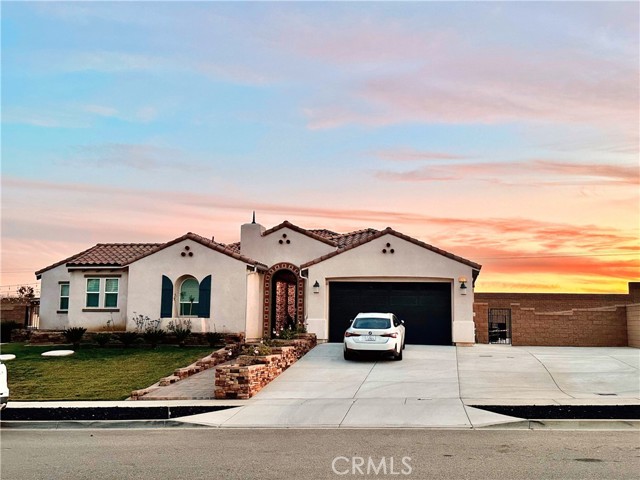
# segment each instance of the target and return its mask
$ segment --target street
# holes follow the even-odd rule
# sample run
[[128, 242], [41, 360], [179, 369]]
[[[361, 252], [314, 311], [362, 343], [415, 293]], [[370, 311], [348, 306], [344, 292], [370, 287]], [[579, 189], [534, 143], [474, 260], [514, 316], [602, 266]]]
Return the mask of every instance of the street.
[[378, 477], [431, 479], [637, 479], [640, 468], [640, 433], [605, 431], [555, 431], [374, 429], [199, 429], [166, 428], [160, 429], [2, 430], [1, 435], [1, 479], [6, 480], [41, 479], [109, 479], [120, 480], [146, 478], [177, 479], [305, 479]]

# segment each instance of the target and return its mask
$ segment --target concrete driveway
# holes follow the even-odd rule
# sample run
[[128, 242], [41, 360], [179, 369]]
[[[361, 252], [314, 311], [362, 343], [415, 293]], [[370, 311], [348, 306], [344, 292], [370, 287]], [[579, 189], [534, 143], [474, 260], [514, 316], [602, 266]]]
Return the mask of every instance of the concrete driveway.
[[640, 404], [640, 350], [625, 348], [590, 348], [514, 347], [502, 345], [480, 345], [465, 347], [407, 345], [403, 361], [399, 362], [389, 359], [366, 359], [347, 361], [342, 359], [342, 344], [320, 344], [240, 408], [189, 417], [192, 422], [227, 427], [415, 427], [468, 428], [512, 422], [518, 419], [474, 408], [469, 405], [614, 404]]

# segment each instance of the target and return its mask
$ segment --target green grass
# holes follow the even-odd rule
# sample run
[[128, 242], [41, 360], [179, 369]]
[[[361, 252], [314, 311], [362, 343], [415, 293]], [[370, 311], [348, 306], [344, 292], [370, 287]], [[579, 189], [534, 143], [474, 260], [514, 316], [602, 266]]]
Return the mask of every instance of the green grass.
[[40, 353], [50, 350], [71, 348], [68, 346], [30, 346], [23, 344], [13, 343], [0, 346], [0, 351], [4, 354], [15, 354], [17, 359], [6, 362], [11, 400], [18, 401], [62, 400], [121, 400], [127, 398], [133, 390], [144, 388], [173, 373], [176, 368], [183, 367], [214, 351], [209, 347], [194, 347], [160, 346], [155, 349], [143, 348], [101, 348], [83, 345], [74, 355], [67, 357], [42, 357]]

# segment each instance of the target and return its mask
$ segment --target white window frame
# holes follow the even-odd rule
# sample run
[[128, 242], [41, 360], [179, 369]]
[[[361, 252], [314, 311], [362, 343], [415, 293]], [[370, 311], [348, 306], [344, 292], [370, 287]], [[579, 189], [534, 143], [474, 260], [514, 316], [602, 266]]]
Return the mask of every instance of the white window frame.
[[[120, 278], [104, 278], [104, 293], [103, 304], [104, 308], [114, 309], [118, 308], [119, 302], [119, 292]], [[107, 292], [106, 285], [109, 280], [116, 282], [116, 292]], [[116, 295], [116, 304], [113, 306], [107, 306], [106, 304], [108, 295]]]
[[[100, 278], [94, 277], [86, 277], [85, 280], [85, 309], [96, 309], [100, 308], [100, 302], [102, 287], [102, 283]], [[98, 304], [95, 306], [90, 306], [88, 300], [88, 294], [97, 295], [98, 297]], [[98, 292], [88, 290], [89, 281], [96, 280], [98, 281]]]
[[[193, 276], [187, 276], [180, 282], [178, 290], [178, 303], [177, 308], [178, 312], [178, 317], [199, 318], [199, 311], [197, 315], [182, 314], [182, 304], [188, 305], [192, 302], [186, 301], [184, 303], [180, 297], [182, 292], [182, 288], [184, 283], [189, 280], [193, 280], [197, 283], [199, 289], [200, 282]], [[199, 297], [197, 302], [193, 303], [198, 306], [197, 308], [199, 309]]]
[[[108, 277], [90, 276], [85, 278], [85, 290], [84, 309], [89, 310], [105, 309], [112, 310], [119, 309], [119, 305], [120, 297], [119, 293], [120, 287], [120, 277]], [[117, 291], [113, 292], [106, 292], [106, 286], [107, 280], [115, 280], [117, 283]], [[116, 306], [106, 306], [106, 299], [109, 294], [116, 294]], [[88, 306], [88, 294], [97, 295], [98, 297], [98, 301], [96, 306]], [[98, 281], [98, 291], [88, 291], [88, 285], [90, 280], [94, 280]]]
[[[70, 290], [70, 282], [60, 282], [59, 285], [59, 295], [58, 310], [62, 312], [68, 312], [69, 308]], [[67, 306], [66, 308], [62, 308], [62, 299], [63, 299], [66, 298], [67, 300]], [[65, 285], [68, 288], [67, 295], [63, 295], [62, 293], [62, 289]]]

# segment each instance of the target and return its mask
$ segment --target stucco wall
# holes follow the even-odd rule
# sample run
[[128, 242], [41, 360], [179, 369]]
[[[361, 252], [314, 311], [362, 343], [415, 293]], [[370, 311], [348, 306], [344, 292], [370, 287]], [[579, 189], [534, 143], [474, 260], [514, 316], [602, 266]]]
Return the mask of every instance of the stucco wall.
[[59, 281], [70, 281], [70, 275], [65, 265], [61, 265], [41, 274], [41, 281], [40, 312], [40, 321], [39, 328], [47, 330], [62, 329], [69, 327], [69, 313], [58, 314], [59, 306]]
[[[199, 282], [208, 275], [212, 275], [211, 290], [211, 319], [192, 319], [192, 331], [229, 331], [244, 332], [247, 303], [247, 265], [240, 261], [190, 240], [185, 240], [131, 264], [129, 268], [129, 295], [127, 308], [128, 328], [133, 328], [131, 321], [135, 313], [149, 316], [154, 319], [160, 317], [162, 289], [162, 276], [166, 275], [174, 283], [174, 313], [176, 317], [179, 312], [175, 309], [176, 281], [187, 275], [195, 277]], [[187, 245], [194, 256], [180, 256]], [[168, 319], [162, 322], [165, 328]]]
[[[357, 281], [408, 281], [413, 282], [426, 281], [451, 282], [453, 286], [452, 297], [452, 340], [457, 343], [473, 343], [474, 339], [472, 275], [472, 268], [461, 263], [389, 234], [317, 264], [309, 267], [308, 284], [306, 295], [306, 312], [310, 333], [315, 333], [320, 340], [327, 340], [329, 333], [328, 315], [329, 309], [329, 282], [342, 280]], [[457, 279], [461, 276], [467, 277], [467, 295], [461, 295]], [[319, 294], [314, 294], [311, 286], [317, 280], [321, 286]], [[394, 248], [394, 253], [382, 253], [383, 248]], [[388, 242], [392, 247], [385, 247]]]
[[263, 336], [262, 326], [263, 300], [263, 294], [264, 290], [263, 283], [263, 274], [256, 272], [251, 272], [247, 277], [247, 303], [246, 326], [246, 338], [249, 340], [258, 339]]
[[632, 305], [627, 305], [627, 321], [628, 343], [630, 347], [640, 348], [640, 304], [634, 304]]
[[[335, 251], [335, 247], [309, 237], [286, 227], [264, 236], [260, 235], [263, 228], [257, 224], [246, 224], [242, 226], [241, 241], [241, 253], [270, 267], [276, 263], [289, 262], [298, 265], [308, 262], [321, 256]], [[282, 245], [278, 242], [282, 240]], [[289, 245], [285, 242], [289, 240]]]
[[[104, 330], [107, 326], [107, 321], [111, 321], [111, 325], [117, 329], [123, 328], [126, 322], [127, 308], [127, 293], [128, 275], [125, 270], [75, 270], [70, 272], [70, 289], [68, 321], [68, 327], [83, 327], [91, 331]], [[119, 280], [118, 304], [116, 309], [108, 309], [102, 308], [104, 296], [104, 279], [106, 275], [110, 276], [117, 275]], [[92, 309], [86, 308], [86, 281], [88, 277], [101, 279], [100, 308]]]

